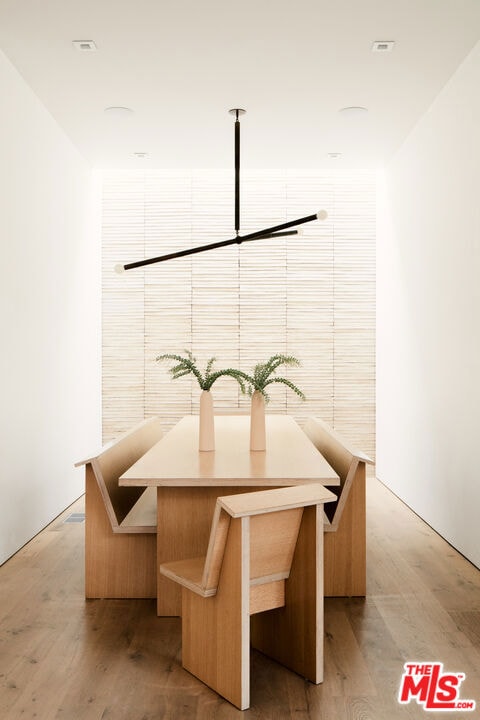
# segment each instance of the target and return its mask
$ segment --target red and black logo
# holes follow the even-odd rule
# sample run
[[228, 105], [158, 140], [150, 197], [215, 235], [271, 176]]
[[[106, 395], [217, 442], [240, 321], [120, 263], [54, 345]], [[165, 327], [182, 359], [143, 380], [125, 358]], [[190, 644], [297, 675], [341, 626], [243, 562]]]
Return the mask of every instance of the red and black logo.
[[422, 662], [409, 662], [404, 664], [404, 672], [401, 679], [398, 701], [402, 704], [407, 704], [414, 700], [427, 711], [444, 710], [452, 710], [473, 711], [476, 706], [475, 700], [465, 700], [460, 698], [460, 687], [466, 676], [462, 673], [444, 673], [443, 668], [443, 663], [437, 662], [426, 663]]

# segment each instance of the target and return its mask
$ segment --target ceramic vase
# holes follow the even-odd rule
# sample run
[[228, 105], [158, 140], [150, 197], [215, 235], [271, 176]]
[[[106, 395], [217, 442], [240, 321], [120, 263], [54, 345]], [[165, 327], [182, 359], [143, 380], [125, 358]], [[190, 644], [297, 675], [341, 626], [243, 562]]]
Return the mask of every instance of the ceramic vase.
[[199, 451], [214, 451], [215, 447], [214, 428], [214, 421], [213, 398], [211, 392], [203, 390], [200, 397], [199, 420]]
[[266, 447], [265, 414], [265, 397], [261, 392], [255, 391], [252, 396], [251, 403], [250, 434], [250, 450], [255, 451], [265, 451]]

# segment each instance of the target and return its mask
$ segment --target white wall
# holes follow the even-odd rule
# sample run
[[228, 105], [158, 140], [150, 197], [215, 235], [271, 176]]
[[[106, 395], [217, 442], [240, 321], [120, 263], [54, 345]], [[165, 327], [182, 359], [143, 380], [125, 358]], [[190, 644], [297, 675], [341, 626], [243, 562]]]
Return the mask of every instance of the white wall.
[[480, 483], [478, 459], [480, 436], [480, 98], [480, 43], [469, 55], [407, 139], [388, 168], [381, 196], [378, 235], [377, 322], [377, 476], [471, 561], [480, 567]]
[[0, 95], [3, 99], [0, 120], [0, 280], [2, 349], [0, 355], [1, 401], [0, 562], [11, 555], [84, 491], [82, 471], [73, 467], [75, 461], [100, 443], [100, 248], [95, 225], [95, 190], [90, 169], [8, 60], [0, 52]]

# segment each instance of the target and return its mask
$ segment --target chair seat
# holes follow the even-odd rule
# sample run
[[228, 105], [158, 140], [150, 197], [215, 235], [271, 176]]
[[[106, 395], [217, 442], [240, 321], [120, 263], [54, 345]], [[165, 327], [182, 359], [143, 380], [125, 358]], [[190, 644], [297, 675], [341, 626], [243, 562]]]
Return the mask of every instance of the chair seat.
[[161, 573], [190, 590], [203, 597], [213, 597], [216, 593], [216, 588], [206, 589], [202, 588], [202, 580], [206, 557], [204, 556], [197, 558], [189, 559], [167, 563], [161, 565]]

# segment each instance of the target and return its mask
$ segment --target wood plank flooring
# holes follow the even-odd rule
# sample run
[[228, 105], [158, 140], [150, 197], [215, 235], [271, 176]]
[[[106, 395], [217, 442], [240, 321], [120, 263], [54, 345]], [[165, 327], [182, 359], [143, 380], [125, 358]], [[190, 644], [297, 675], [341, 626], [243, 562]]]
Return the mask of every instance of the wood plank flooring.
[[[0, 719], [5, 720], [227, 720], [359, 720], [478, 719], [480, 715], [480, 571], [464, 559], [376, 480], [368, 479], [368, 594], [366, 599], [327, 599], [325, 603], [325, 682], [317, 687], [255, 652], [251, 656], [251, 709], [241, 713], [181, 668], [180, 620], [156, 617], [154, 600], [84, 600], [83, 540], [84, 524], [63, 522], [70, 513], [83, 511], [81, 499], [0, 568]], [[443, 661], [446, 670], [468, 675], [461, 687], [461, 698], [474, 699], [479, 707], [475, 712], [426, 712], [414, 702], [402, 707], [396, 702], [404, 661]]]

